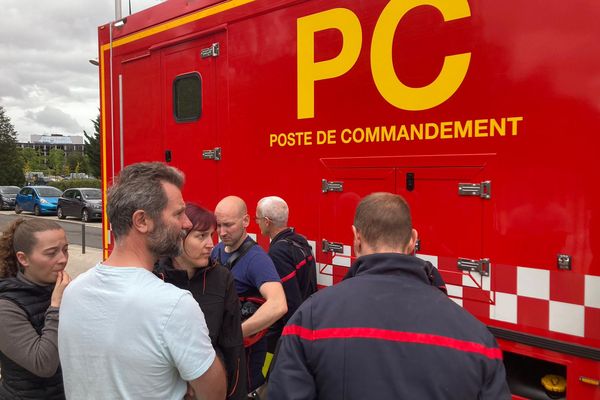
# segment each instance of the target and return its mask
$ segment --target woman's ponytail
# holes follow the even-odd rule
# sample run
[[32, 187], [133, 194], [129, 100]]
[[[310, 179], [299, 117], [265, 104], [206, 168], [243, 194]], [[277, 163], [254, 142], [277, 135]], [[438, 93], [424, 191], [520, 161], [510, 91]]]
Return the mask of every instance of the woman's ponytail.
[[14, 249], [14, 237], [17, 229], [26, 219], [20, 218], [9, 225], [8, 229], [4, 231], [0, 239], [0, 278], [13, 277], [17, 275], [18, 269], [18, 262], [16, 257], [16, 253]]

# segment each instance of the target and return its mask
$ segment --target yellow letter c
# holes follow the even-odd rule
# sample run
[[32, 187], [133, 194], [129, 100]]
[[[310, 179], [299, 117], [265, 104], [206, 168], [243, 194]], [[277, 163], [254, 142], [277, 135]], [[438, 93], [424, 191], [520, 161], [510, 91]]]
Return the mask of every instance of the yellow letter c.
[[440, 73], [436, 79], [427, 86], [416, 88], [407, 86], [398, 79], [394, 69], [392, 54], [393, 38], [398, 24], [406, 13], [417, 6], [428, 5], [435, 7], [442, 13], [445, 22], [470, 16], [470, 9], [467, 0], [391, 0], [382, 12], [374, 30], [371, 49], [371, 65], [374, 82], [382, 96], [391, 104], [400, 109], [415, 111], [429, 109], [441, 104], [453, 95], [462, 83], [466, 75], [470, 61], [470, 53], [446, 56]]

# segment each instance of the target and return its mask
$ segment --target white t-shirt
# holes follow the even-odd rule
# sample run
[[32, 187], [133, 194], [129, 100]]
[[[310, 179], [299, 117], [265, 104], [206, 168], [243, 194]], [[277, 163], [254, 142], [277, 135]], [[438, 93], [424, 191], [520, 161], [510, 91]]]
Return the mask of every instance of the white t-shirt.
[[191, 381], [201, 376], [213, 363], [215, 356], [209, 337], [203, 313], [189, 291], [182, 290], [164, 282], [146, 269], [134, 267], [112, 267], [99, 264], [74, 280], [65, 290], [60, 309], [59, 336], [59, 354], [62, 367], [67, 399], [138, 399], [182, 400], [186, 391], [186, 381]]

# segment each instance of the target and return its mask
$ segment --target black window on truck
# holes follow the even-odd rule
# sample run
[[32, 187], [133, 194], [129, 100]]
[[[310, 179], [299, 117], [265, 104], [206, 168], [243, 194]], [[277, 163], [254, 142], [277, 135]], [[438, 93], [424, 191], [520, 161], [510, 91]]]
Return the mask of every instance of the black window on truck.
[[202, 112], [202, 80], [199, 73], [194, 72], [178, 76], [173, 80], [173, 110], [176, 122], [191, 122], [200, 119]]

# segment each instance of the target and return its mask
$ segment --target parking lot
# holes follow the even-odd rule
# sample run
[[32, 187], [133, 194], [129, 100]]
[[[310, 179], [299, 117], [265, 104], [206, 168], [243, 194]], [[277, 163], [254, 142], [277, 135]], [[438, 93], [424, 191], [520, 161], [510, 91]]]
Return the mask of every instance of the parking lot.
[[5, 226], [14, 220], [19, 217], [28, 218], [37, 218], [50, 219], [55, 221], [61, 225], [67, 234], [67, 238], [70, 244], [82, 246], [84, 237], [85, 237], [85, 244], [86, 248], [102, 249], [102, 225], [101, 221], [95, 221], [84, 223], [74, 218], [70, 217], [60, 221], [56, 215], [36, 216], [28, 212], [24, 212], [17, 214], [13, 211], [0, 211], [0, 226], [3, 230]]

